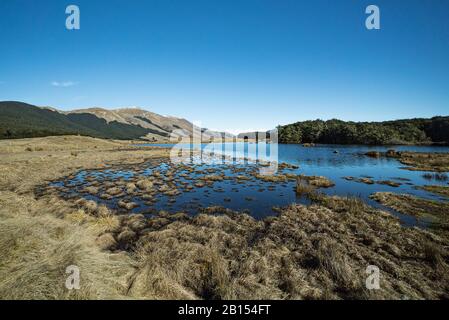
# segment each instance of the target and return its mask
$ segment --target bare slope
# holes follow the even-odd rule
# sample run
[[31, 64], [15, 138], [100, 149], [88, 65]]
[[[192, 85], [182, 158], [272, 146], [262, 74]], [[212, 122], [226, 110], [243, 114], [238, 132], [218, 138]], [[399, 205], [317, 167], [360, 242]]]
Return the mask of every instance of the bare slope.
[[[59, 135], [71, 135], [76, 134], [100, 138], [129, 140], [141, 138], [161, 142], [175, 141], [180, 136], [191, 136], [194, 130], [202, 133], [204, 141], [209, 141], [212, 136], [221, 137], [221, 132], [210, 132], [205, 129], [197, 127], [187, 120], [180, 118], [168, 116], [164, 116], [148, 111], [137, 108], [126, 108], [111, 110], [96, 107], [65, 112], [52, 107], [39, 107], [21, 102], [9, 101], [0, 102], [0, 138], [26, 138]], [[225, 137], [229, 139], [232, 135], [226, 133]]]

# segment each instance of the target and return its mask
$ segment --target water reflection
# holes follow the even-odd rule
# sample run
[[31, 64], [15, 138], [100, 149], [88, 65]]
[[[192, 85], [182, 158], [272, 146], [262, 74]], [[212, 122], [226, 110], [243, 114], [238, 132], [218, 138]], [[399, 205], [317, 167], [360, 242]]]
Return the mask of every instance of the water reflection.
[[[190, 153], [188, 165], [167, 163], [147, 164], [132, 167], [89, 171], [82, 171], [74, 176], [54, 184], [70, 195], [81, 191], [88, 185], [93, 184], [100, 188], [99, 194], [86, 194], [84, 196], [117, 208], [117, 199], [105, 199], [101, 197], [102, 186], [121, 181], [119, 187], [140, 177], [149, 177], [157, 173], [162, 175], [161, 182], [181, 191], [175, 196], [163, 193], [155, 194], [151, 202], [139, 195], [128, 194], [124, 196], [127, 201], [134, 201], [139, 205], [132, 211], [147, 213], [157, 210], [165, 210], [175, 212], [184, 211], [195, 215], [201, 208], [217, 205], [240, 211], [245, 211], [258, 218], [274, 214], [273, 207], [281, 207], [295, 202], [307, 204], [311, 202], [305, 197], [297, 196], [295, 192], [295, 179], [279, 182], [269, 182], [255, 178], [263, 163], [272, 156], [273, 145], [260, 145], [248, 143], [229, 144], [177, 145], [178, 152], [182, 149], [195, 151], [204, 150], [202, 154]], [[370, 198], [371, 193], [384, 191], [410, 194], [425, 198], [443, 200], [441, 196], [436, 195], [415, 187], [430, 184], [447, 185], [447, 176], [400, 169], [402, 165], [394, 158], [372, 158], [362, 155], [369, 151], [386, 151], [392, 147], [382, 147], [321, 145], [309, 148], [298, 145], [278, 145], [278, 163], [284, 162], [294, 166], [281, 169], [279, 173], [286, 174], [324, 176], [336, 183], [334, 187], [321, 190], [327, 195], [356, 196], [361, 198], [372, 206], [384, 208]], [[449, 147], [409, 146], [401, 146], [394, 149], [402, 151], [449, 152]], [[221, 175], [222, 179], [218, 179], [208, 186], [190, 188], [197, 181], [201, 181], [207, 175]], [[395, 213], [405, 224], [412, 225], [418, 224], [415, 218]], [[358, 181], [363, 177], [373, 182], [369, 184]], [[385, 185], [385, 181], [393, 182]]]

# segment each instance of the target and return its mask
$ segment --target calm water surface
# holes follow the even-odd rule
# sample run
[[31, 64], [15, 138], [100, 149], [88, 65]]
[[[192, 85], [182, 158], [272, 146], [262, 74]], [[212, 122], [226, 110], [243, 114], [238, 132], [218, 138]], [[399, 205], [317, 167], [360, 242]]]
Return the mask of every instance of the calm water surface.
[[[283, 173], [291, 173], [329, 177], [335, 183], [335, 187], [320, 190], [328, 195], [351, 196], [358, 196], [371, 205], [386, 209], [368, 197], [373, 193], [382, 191], [413, 194], [420, 197], [445, 201], [447, 200], [431, 193], [418, 189], [414, 187], [431, 184], [447, 185], [447, 181], [426, 180], [422, 175], [426, 172], [402, 170], [403, 165], [393, 158], [370, 158], [362, 154], [371, 151], [386, 151], [391, 148], [400, 151], [439, 152], [449, 152], [449, 147], [419, 146], [405, 146], [385, 147], [329, 145], [318, 145], [314, 147], [304, 147], [300, 145], [278, 145], [279, 163], [283, 162], [299, 166], [299, 169], [285, 169]], [[295, 181], [269, 183], [254, 179], [243, 183], [238, 183], [234, 180], [226, 180], [215, 182], [213, 187], [197, 188], [190, 192], [183, 192], [174, 198], [159, 194], [157, 202], [152, 205], [152, 209], [176, 212], [182, 211], [194, 214], [198, 212], [198, 208], [219, 205], [235, 210], [244, 210], [258, 218], [274, 214], [273, 206], [284, 206], [294, 202], [309, 203], [308, 199], [297, 196], [294, 191]], [[232, 166], [245, 170], [254, 170], [254, 164], [251, 159], [262, 159], [269, 155], [271, 151], [250, 143], [195, 145], [194, 149], [201, 149], [237, 158], [247, 158], [249, 161], [237, 160], [230, 168], [229, 163], [222, 164], [221, 160], [210, 163], [194, 165], [197, 170], [214, 168], [228, 176], [239, 174], [231, 170]], [[73, 180], [64, 184], [82, 185], [85, 176], [96, 174], [99, 179], [124, 178], [131, 179], [137, 172], [113, 169], [100, 172], [85, 171], [79, 172]], [[368, 177], [375, 181], [389, 180], [401, 183], [399, 187], [377, 184], [370, 185], [342, 179], [348, 176], [356, 178]], [[394, 212], [406, 226], [420, 224], [415, 218]], [[150, 174], [154, 169], [163, 172], [169, 169], [168, 165], [162, 164], [155, 168], [148, 168], [137, 174], [141, 175]], [[139, 199], [131, 199], [141, 205], [132, 211], [145, 213], [149, 206]], [[116, 205], [116, 200], [105, 201], [89, 195], [95, 200], [106, 203], [110, 206]], [[174, 145], [160, 144], [150, 144], [149, 146], [174, 147]], [[196, 179], [195, 173], [190, 173], [189, 182]], [[190, 145], [176, 145], [175, 148], [190, 148]], [[184, 182], [184, 177], [177, 176], [178, 180]], [[179, 171], [177, 175], [185, 173]]]

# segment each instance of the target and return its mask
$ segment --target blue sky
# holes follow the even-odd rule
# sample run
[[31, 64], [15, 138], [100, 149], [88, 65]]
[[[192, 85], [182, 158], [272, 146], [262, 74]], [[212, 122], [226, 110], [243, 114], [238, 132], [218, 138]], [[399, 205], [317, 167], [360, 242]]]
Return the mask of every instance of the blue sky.
[[[178, 116], [201, 122], [205, 127], [235, 132], [251, 129], [262, 129], [306, 119], [380, 120], [441, 115], [449, 114], [449, 3], [445, 0], [370, 0], [309, 1], [265, 0], [121, 0], [48, 0], [44, 1], [2, 0], [0, 6], [0, 100], [17, 100], [43, 106], [53, 106], [64, 110], [97, 106], [109, 108], [137, 106], [162, 114]], [[81, 29], [76, 31], [65, 30], [65, 7], [70, 4], [79, 5], [81, 12]], [[365, 8], [370, 4], [377, 4], [381, 11], [381, 30], [368, 31], [365, 27]]]

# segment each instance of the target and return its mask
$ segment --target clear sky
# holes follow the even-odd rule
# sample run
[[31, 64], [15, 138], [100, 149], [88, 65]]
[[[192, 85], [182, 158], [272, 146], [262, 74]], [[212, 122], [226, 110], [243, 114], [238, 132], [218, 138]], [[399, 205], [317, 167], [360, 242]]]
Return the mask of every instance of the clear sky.
[[[201, 121], [204, 127], [234, 132], [252, 129], [268, 129], [278, 125], [307, 119], [380, 120], [441, 115], [449, 115], [449, 0], [340, 0], [336, 1], [264, 0], [69, 0], [32, 1], [28, 0], [0, 0], [0, 100], [17, 100], [41, 106], [51, 106], [65, 110], [97, 106], [109, 108], [136, 106], [162, 114], [184, 117], [190, 120]], [[70, 4], [77, 4], [81, 11], [81, 30], [69, 31], [65, 29], [65, 7]], [[381, 30], [368, 31], [365, 27], [365, 8], [370, 4], [377, 4], [381, 11]]]

